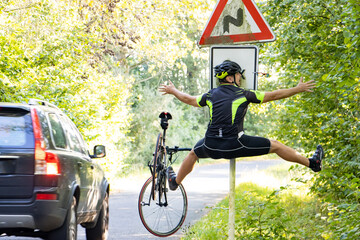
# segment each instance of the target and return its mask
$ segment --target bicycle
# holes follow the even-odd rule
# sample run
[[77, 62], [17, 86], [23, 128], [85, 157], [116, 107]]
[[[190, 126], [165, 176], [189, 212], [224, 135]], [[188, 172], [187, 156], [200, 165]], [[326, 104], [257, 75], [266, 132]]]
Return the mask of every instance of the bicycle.
[[140, 192], [138, 202], [138, 208], [141, 221], [147, 230], [154, 235], [160, 237], [166, 237], [171, 235], [178, 231], [182, 225], [186, 217], [188, 203], [185, 189], [181, 183], [178, 187], [176, 191], [169, 191], [166, 172], [166, 169], [175, 162], [177, 158], [173, 161], [173, 155], [180, 151], [190, 151], [192, 148], [180, 148], [176, 146], [173, 148], [166, 146], [166, 131], [168, 127], [168, 120], [172, 119], [171, 113], [163, 112], [158, 116], [161, 118], [161, 126], [164, 132], [158, 134], [153, 159], [148, 162], [148, 165], [151, 173], [151, 177], [144, 184]]

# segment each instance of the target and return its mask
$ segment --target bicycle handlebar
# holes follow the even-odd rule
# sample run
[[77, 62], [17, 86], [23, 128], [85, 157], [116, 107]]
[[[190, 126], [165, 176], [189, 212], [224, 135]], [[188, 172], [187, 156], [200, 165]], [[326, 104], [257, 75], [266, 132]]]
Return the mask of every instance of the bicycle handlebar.
[[166, 151], [171, 154], [174, 153], [181, 151], [190, 151], [193, 149], [191, 148], [180, 148], [177, 146], [173, 147], [175, 148], [171, 148], [167, 147]]

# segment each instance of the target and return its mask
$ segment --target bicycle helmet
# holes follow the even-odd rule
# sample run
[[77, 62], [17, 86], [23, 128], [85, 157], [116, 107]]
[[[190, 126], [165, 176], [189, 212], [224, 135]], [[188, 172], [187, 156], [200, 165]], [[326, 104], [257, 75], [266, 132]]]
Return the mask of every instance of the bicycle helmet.
[[223, 82], [227, 75], [228, 76], [234, 75], [238, 72], [242, 74], [242, 78], [245, 79], [243, 75], [243, 74], [245, 70], [242, 70], [240, 66], [235, 62], [229, 60], [225, 60], [224, 62], [214, 67], [215, 75], [219, 80], [219, 81]]

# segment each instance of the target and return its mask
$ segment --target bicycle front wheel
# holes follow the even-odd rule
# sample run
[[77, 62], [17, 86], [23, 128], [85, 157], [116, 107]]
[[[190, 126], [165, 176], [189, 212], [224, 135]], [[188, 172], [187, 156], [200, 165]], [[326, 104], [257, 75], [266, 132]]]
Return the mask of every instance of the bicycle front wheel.
[[179, 185], [178, 189], [174, 191], [165, 191], [166, 199], [163, 193], [162, 196], [156, 196], [155, 201], [151, 196], [151, 189], [152, 177], [150, 177], [145, 183], [141, 190], [139, 197], [138, 204], [138, 208], [140, 217], [143, 224], [147, 230], [151, 233], [156, 236], [162, 237], [166, 237], [173, 234], [179, 230], [185, 219], [187, 211], [187, 196], [184, 187], [181, 185]]

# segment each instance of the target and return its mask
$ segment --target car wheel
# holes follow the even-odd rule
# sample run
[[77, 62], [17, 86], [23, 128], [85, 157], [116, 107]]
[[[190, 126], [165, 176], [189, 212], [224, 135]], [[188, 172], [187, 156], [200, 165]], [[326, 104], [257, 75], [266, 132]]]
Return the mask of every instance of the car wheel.
[[109, 216], [109, 205], [108, 201], [109, 197], [107, 192], [103, 201], [103, 202], [95, 227], [86, 229], [86, 236], [87, 240], [106, 240], [108, 237]]
[[52, 240], [76, 240], [77, 238], [77, 209], [76, 211], [77, 202], [76, 198], [73, 196], [71, 204], [66, 216], [64, 224], [59, 228], [49, 233], [47, 238], [45, 239]]

